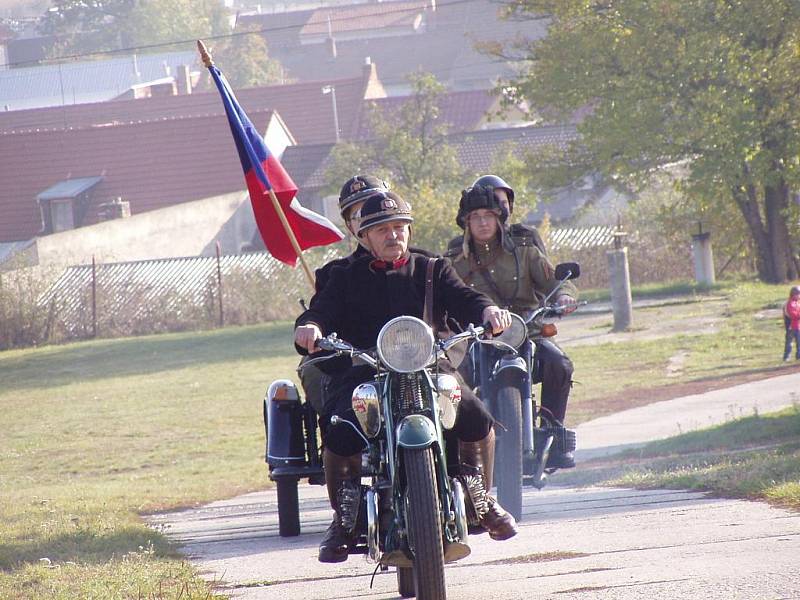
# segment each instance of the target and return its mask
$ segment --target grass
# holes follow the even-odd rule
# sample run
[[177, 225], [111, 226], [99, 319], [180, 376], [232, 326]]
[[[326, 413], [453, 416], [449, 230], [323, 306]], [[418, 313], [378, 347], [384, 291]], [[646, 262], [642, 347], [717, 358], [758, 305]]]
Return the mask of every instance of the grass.
[[159, 533], [144, 527], [139, 514], [154, 510], [176, 508], [263, 487], [266, 480], [261, 400], [270, 380], [290, 374], [297, 361], [290, 345], [290, 324], [274, 324], [209, 332], [111, 340], [0, 353], [0, 407], [5, 421], [0, 441], [0, 598], [214, 598], [212, 591]]
[[[699, 334], [695, 332], [681, 333], [656, 339], [633, 340], [626, 343], [576, 346], [568, 350], [575, 367], [575, 385], [571, 396], [569, 418], [572, 425], [607, 413], [610, 407], [603, 404], [606, 399], [638, 390], [646, 400], [649, 395], [647, 390], [692, 381], [714, 380], [742, 373], [765, 371], [779, 368], [784, 340], [784, 330], [779, 317], [767, 321], [758, 318], [758, 312], [764, 309], [780, 307], [786, 291], [784, 286], [749, 283], [722, 286], [727, 300], [724, 318], [713, 333]], [[637, 310], [636, 323], [647, 325], [649, 320], [658, 318], [658, 308]], [[678, 378], [666, 368], [671, 358], [679, 353], [685, 356]], [[688, 318], [699, 310], [689, 303], [681, 312]]]
[[763, 416], [757, 415], [737, 419], [722, 425], [651, 443], [638, 450], [631, 450], [617, 457], [618, 464], [596, 470], [592, 476], [593, 483], [641, 488], [666, 488], [710, 491], [720, 496], [764, 501], [800, 511], [800, 404], [781, 411]]
[[[267, 486], [261, 403], [266, 386], [275, 378], [293, 376], [297, 358], [291, 345], [291, 325], [281, 323], [210, 331], [89, 342], [0, 353], [0, 412], [5, 418], [0, 434], [0, 597], [26, 599], [216, 598], [215, 586], [206, 584], [161, 533], [143, 526], [141, 515], [150, 511], [185, 507]], [[577, 367], [570, 420], [574, 423], [612, 409], [601, 400], [616, 393], [730, 373], [771, 368], [782, 346], [780, 327], [767, 328], [754, 317], [756, 311], [781, 304], [786, 287], [741, 283], [723, 288], [729, 299], [729, 316], [714, 335], [678, 335], [658, 340], [575, 348], [569, 352]], [[664, 373], [668, 359], [679, 349], [689, 352], [680, 378], [668, 379]], [[791, 494], [778, 486], [771, 495]]]

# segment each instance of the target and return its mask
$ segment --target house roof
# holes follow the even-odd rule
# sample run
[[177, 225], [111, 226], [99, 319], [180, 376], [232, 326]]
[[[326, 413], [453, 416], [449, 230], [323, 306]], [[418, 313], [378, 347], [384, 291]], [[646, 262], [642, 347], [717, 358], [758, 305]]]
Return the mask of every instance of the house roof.
[[[124, 124], [111, 127], [92, 125], [78, 128], [17, 133], [0, 133], [0, 241], [6, 242], [29, 239], [39, 233], [42, 225], [37, 196], [50, 187], [67, 180], [73, 183], [82, 178], [103, 177], [92, 189], [91, 201], [84, 224], [96, 222], [98, 205], [117, 197], [129, 202], [131, 213], [135, 214], [183, 202], [245, 190], [241, 165], [231, 135], [227, 119], [220, 115], [214, 118], [203, 116], [162, 119]], [[248, 115], [259, 130], [264, 131], [274, 112], [267, 110], [255, 110]]]
[[[270, 109], [278, 111], [292, 134], [299, 143], [315, 143], [335, 140], [331, 97], [322, 93], [321, 88], [325, 85], [335, 85], [340, 131], [347, 138], [357, 125], [367, 87], [377, 78], [376, 71], [371, 67], [364, 68], [359, 76], [347, 79], [331, 79], [315, 82], [257, 87], [236, 90], [236, 96], [246, 112]], [[4, 112], [0, 111], [0, 131], [27, 131], [121, 124], [155, 119], [223, 114], [224, 109], [217, 90], [187, 95], [167, 96]]]
[[[439, 109], [439, 116], [437, 124], [445, 126], [450, 133], [473, 131], [478, 129], [496, 101], [495, 96], [487, 90], [469, 90], [471, 91], [449, 92], [443, 93], [439, 98], [437, 105]], [[413, 101], [413, 97], [407, 96], [395, 96], [371, 100], [367, 102], [354, 137], [360, 140], [369, 139], [373, 136], [370, 125], [370, 115], [376, 113], [381, 114], [383, 118], [388, 119], [405, 105]]]
[[[279, 60], [291, 77], [301, 80], [318, 79], [325, 76], [351, 77], [368, 57], [380, 67], [382, 82], [391, 87], [404, 85], [408, 74], [420, 69], [431, 73], [455, 89], [485, 89], [492, 86], [499, 77], [509, 77], [515, 73], [512, 65], [476, 51], [473, 44], [482, 41], [489, 42], [508, 41], [520, 35], [530, 39], [541, 39], [546, 33], [546, 22], [538, 19], [505, 21], [499, 16], [503, 6], [492, 0], [437, 0], [435, 10], [425, 9], [425, 26], [413, 32], [388, 26], [378, 12], [358, 20], [375, 35], [358, 39], [344, 39], [334, 34], [337, 55], [334, 59], [327, 44], [301, 43], [300, 32], [315, 11], [243, 17], [240, 21], [254, 23], [261, 29], [270, 49], [270, 55]], [[331, 14], [331, 23], [347, 23], [345, 16], [359, 6], [385, 7], [383, 11], [391, 11], [395, 5], [405, 6], [406, 2], [384, 2], [375, 4], [330, 7], [323, 9]]]
[[136, 84], [162, 78], [167, 74], [165, 67], [174, 73], [179, 65], [195, 65], [197, 61], [197, 52], [174, 52], [170, 53], [135, 55], [99, 61], [71, 62], [23, 68], [0, 70], [0, 107], [11, 111], [34, 108], [105, 101], [120, 95]]
[[410, 1], [395, 1], [320, 8], [313, 10], [299, 32], [300, 36], [311, 36], [328, 35], [329, 29], [334, 34], [348, 32], [371, 31], [377, 29], [402, 27], [412, 30], [416, 29], [419, 24], [418, 18], [426, 8], [430, 8], [430, 3], [423, 0]]

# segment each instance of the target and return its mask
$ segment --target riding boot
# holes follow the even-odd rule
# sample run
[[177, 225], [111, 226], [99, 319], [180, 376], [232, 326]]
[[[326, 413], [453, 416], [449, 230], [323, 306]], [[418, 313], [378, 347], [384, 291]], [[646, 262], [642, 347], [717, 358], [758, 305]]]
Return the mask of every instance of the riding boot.
[[349, 457], [337, 455], [326, 448], [323, 453], [323, 459], [325, 478], [329, 500], [334, 512], [334, 517], [321, 542], [319, 548], [318, 561], [325, 563], [343, 562], [348, 558], [349, 547], [353, 541], [352, 531], [348, 529], [343, 521], [342, 492], [343, 488], [357, 483], [360, 476], [360, 469], [361, 455], [357, 454]]
[[495, 438], [494, 429], [484, 438], [475, 442], [459, 441], [459, 455], [466, 474], [462, 477], [470, 499], [474, 515], [480, 525], [489, 532], [490, 537], [495, 540], [503, 540], [511, 538], [518, 533], [515, 519], [488, 493], [492, 486], [492, 482], [495, 448]]

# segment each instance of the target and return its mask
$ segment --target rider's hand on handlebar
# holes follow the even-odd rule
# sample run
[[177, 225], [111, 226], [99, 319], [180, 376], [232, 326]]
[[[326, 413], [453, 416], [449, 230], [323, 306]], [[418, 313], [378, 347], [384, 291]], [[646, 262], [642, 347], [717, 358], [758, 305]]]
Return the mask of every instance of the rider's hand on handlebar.
[[577, 307], [577, 303], [574, 298], [566, 294], [561, 294], [556, 301], [556, 305], [564, 307], [563, 314], [569, 314], [575, 311]]
[[490, 306], [485, 308], [482, 315], [482, 322], [491, 324], [492, 334], [499, 334], [505, 329], [511, 326], [511, 318], [509, 310], [500, 309], [498, 306]]
[[321, 330], [317, 325], [313, 323], [299, 326], [295, 329], [295, 336], [294, 340], [296, 345], [305, 349], [310, 353], [318, 352], [320, 349], [316, 346], [316, 342], [323, 337]]

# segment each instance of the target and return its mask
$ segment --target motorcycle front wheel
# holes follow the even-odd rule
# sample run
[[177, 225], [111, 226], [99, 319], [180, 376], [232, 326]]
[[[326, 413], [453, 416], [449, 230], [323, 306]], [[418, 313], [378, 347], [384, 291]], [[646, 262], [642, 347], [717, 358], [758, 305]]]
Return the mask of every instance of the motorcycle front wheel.
[[429, 447], [424, 449], [406, 449], [404, 455], [404, 459], [407, 489], [406, 521], [409, 545], [414, 557], [414, 565], [413, 572], [417, 600], [445, 600], [446, 596], [444, 569], [443, 537], [440, 516], [440, 506], [433, 453], [433, 449]]
[[499, 425], [495, 429], [496, 433], [495, 476], [498, 501], [517, 521], [521, 521], [522, 513], [523, 464], [521, 395], [518, 388], [510, 385], [499, 386], [497, 394], [495, 418]]

